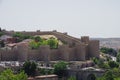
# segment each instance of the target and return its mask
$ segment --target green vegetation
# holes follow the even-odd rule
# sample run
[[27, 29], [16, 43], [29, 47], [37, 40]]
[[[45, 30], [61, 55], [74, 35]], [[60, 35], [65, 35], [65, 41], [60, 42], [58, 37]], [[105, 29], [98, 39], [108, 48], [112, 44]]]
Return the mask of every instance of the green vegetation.
[[0, 38], [3, 34], [4, 36], [4, 33], [0, 31]]
[[33, 37], [32, 36], [21, 34], [23, 33], [17, 32], [13, 34], [13, 37], [17, 39], [17, 42], [19, 42], [25, 39], [29, 39]]
[[32, 49], [37, 49], [40, 45], [40, 44], [34, 41], [31, 41], [29, 44], [29, 45], [31, 48]]
[[109, 70], [101, 77], [97, 78], [97, 80], [120, 80], [120, 70], [118, 68], [114, 68], [114, 69]]
[[119, 62], [120, 64], [120, 51], [118, 52], [116, 58], [118, 63]]
[[58, 40], [54, 38], [51, 38], [47, 40], [45, 40], [38, 36], [37, 36], [33, 38], [33, 42], [32, 40], [29, 44], [31, 48], [31, 49], [35, 49], [39, 48], [40, 45], [49, 45], [51, 49], [54, 49], [58, 48]]
[[76, 80], [76, 77], [74, 76], [72, 76], [67, 79], [69, 80]]
[[53, 74], [53, 69], [51, 69], [39, 68], [38, 71], [39, 71], [41, 75], [45, 75], [47, 72], [48, 76], [49, 74]]
[[58, 40], [55, 39], [55, 38], [51, 38], [47, 40], [47, 44], [51, 47], [49, 48], [56, 49], [58, 46]]
[[41, 37], [37, 36], [33, 38], [35, 42], [43, 42], [43, 39]]
[[107, 80], [114, 80], [113, 76], [112, 71], [107, 71], [104, 76], [104, 79]]
[[109, 61], [108, 64], [110, 67], [111, 68], [118, 68], [119, 66], [119, 64], [117, 62], [113, 61]]
[[[119, 68], [119, 64], [117, 62], [113, 61], [105, 61], [99, 58], [94, 58], [92, 59], [95, 64], [100, 68], [108, 69], [113, 68]], [[102, 64], [102, 65], [101, 66], [101, 64]]]
[[57, 76], [58, 75], [59, 78], [61, 78], [65, 76], [65, 69], [67, 69], [67, 63], [63, 61], [61, 61], [57, 63], [54, 65], [54, 72]]
[[[107, 70], [105, 74], [101, 77], [98, 77], [97, 80], [120, 80], [120, 74], [119, 63], [114, 61], [108, 60], [106, 60], [106, 61], [100, 58], [94, 58], [92, 59], [94, 63], [95, 63], [97, 67], [102, 68], [106, 70]], [[93, 80], [92, 78], [91, 80]], [[90, 78], [89, 77], [89, 79], [90, 79]]]
[[0, 74], [0, 80], [27, 80], [27, 75], [23, 72], [18, 73], [20, 74], [13, 74], [13, 71], [9, 69], [8, 69], [4, 71]]
[[[95, 57], [92, 59], [95, 64], [100, 68], [110, 69], [108, 68], [110, 68], [107, 62], [104, 62], [104, 60], [99, 58], [95, 58]], [[101, 64], [102, 64], [102, 65], [101, 66]]]
[[99, 50], [103, 53], [108, 54], [113, 56], [117, 56], [117, 53], [114, 49], [110, 48], [103, 47]]
[[36, 71], [37, 65], [35, 62], [26, 61], [23, 65], [23, 69], [28, 76], [34, 76]]

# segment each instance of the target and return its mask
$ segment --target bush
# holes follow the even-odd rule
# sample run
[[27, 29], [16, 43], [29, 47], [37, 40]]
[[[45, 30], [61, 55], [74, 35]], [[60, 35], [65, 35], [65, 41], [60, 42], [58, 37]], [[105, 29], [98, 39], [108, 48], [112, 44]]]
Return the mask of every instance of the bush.
[[38, 71], [39, 71], [41, 75], [49, 74], [53, 74], [53, 70], [51, 69], [39, 68]]
[[76, 80], [76, 77], [74, 76], [72, 76], [67, 79], [69, 80]]
[[35, 49], [39, 48], [40, 45], [38, 45], [40, 44], [34, 41], [31, 41], [29, 44], [29, 45], [31, 49]]
[[104, 79], [107, 80], [114, 80], [113, 73], [111, 71], [107, 71], [104, 76]]
[[3, 71], [0, 76], [0, 80], [27, 80], [27, 76], [23, 71], [18, 74], [13, 74], [13, 71], [9, 69], [8, 69], [4, 71]]
[[120, 63], [120, 51], [119, 51], [116, 58], [118, 60], [116, 61]]
[[118, 68], [114, 68], [112, 71], [113, 74], [115, 78], [116, 78], [120, 77], [120, 69]]
[[35, 62], [26, 61], [23, 65], [23, 69], [28, 76], [34, 76], [36, 71], [37, 65]]
[[13, 34], [13, 38], [14, 36], [17, 40], [17, 42], [19, 42], [25, 39], [29, 39], [33, 37], [32, 36], [21, 34], [23, 33], [17, 32]]
[[34, 38], [34, 40], [29, 43], [29, 44], [32, 50], [33, 49], [38, 49], [40, 45], [49, 45], [51, 49], [55, 49], [58, 48], [58, 40], [53, 38], [47, 39], [49, 40], [44, 40], [42, 39], [38, 36]]
[[47, 43], [50, 47], [51, 48], [53, 49], [58, 48], [58, 40], [54, 39], [55, 38], [51, 38], [47, 40]]
[[119, 64], [117, 62], [113, 61], [109, 61], [108, 64], [110, 67], [111, 68], [118, 68], [119, 66]]
[[44, 40], [39, 36], [35, 36], [37, 37], [34, 37], [35, 42], [42, 42]]
[[54, 72], [57, 76], [58, 75], [59, 78], [63, 77], [64, 75], [65, 77], [65, 71], [67, 68], [67, 63], [63, 61], [61, 61], [57, 63], [54, 65]]

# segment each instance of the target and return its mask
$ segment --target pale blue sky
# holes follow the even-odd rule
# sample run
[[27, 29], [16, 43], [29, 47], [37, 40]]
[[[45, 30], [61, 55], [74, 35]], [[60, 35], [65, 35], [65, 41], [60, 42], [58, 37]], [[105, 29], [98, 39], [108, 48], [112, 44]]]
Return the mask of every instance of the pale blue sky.
[[25, 30], [28, 31], [28, 30], [32, 31], [34, 30], [35, 31], [39, 29], [42, 31], [52, 30], [56, 30], [62, 32], [68, 32], [68, 34], [69, 34], [76, 37], [84, 36], [97, 37], [120, 37], [120, 0], [0, 0], [0, 27], [5, 29], [8, 30], [17, 30], [21, 31]]

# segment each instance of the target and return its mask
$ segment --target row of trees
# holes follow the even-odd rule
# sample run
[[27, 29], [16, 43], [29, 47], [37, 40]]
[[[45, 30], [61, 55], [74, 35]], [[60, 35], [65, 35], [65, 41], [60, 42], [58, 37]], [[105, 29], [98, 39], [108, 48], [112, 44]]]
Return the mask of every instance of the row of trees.
[[[31, 61], [26, 61], [23, 65], [22, 70], [21, 68], [20, 73], [16, 74], [14, 74], [14, 72], [10, 69], [8, 69], [4, 71], [0, 74], [0, 80], [27, 80], [28, 76], [35, 76], [36, 72], [36, 71], [38, 68], [37, 69], [37, 64], [35, 62]], [[54, 65], [54, 70], [52, 70], [53, 73], [57, 75], [58, 75], [59, 78], [61, 78], [65, 76], [65, 70], [67, 67], [67, 63], [63, 61], [61, 61], [57, 63]], [[49, 70], [44, 70], [44, 74], [46, 74], [46, 71], [47, 71], [48, 74], [48, 71], [51, 71]], [[41, 68], [40, 70], [42, 70]]]
[[117, 56], [117, 51], [112, 48], [103, 47], [99, 50], [103, 53], [108, 54], [113, 56]]

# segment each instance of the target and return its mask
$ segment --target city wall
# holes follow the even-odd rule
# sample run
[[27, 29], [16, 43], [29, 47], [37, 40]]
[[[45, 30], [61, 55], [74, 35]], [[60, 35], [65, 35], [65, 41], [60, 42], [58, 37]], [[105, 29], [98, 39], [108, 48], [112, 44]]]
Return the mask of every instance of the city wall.
[[[85, 36], [86, 37], [81, 37], [81, 40], [67, 35], [67, 34], [62, 33], [54, 31], [48, 32], [50, 31], [46, 32], [42, 32], [39, 31], [35, 32], [22, 32], [23, 34], [35, 36], [33, 35], [52, 35], [56, 36], [59, 40], [66, 42], [67, 44], [62, 45], [57, 48], [59, 49], [50, 49], [50, 47], [48, 46], [41, 46], [37, 49], [33, 49], [33, 50], [27, 47], [26, 49], [24, 46], [25, 45], [21, 45], [17, 46], [17, 49], [7, 50], [0, 50], [0, 60], [4, 61], [8, 60], [12, 61], [16, 60], [21, 61], [29, 60], [44, 61], [49, 61], [47, 60], [54, 61], [58, 60], [73, 61], [82, 61], [87, 60], [93, 57], [99, 57], [99, 41], [97, 40], [89, 40], [89, 37]], [[15, 32], [13, 31], [11, 32], [7, 32], [5, 33], [11, 35]]]

